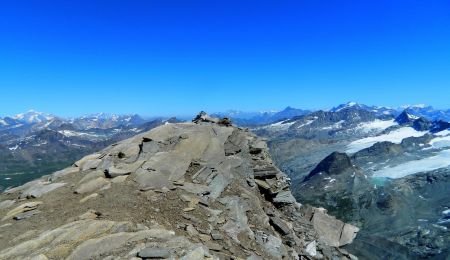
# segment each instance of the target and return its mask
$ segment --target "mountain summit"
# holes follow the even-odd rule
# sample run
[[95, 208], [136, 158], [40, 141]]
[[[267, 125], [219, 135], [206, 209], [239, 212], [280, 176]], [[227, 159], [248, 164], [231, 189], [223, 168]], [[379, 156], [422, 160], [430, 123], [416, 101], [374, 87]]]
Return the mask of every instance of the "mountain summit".
[[20, 122], [25, 123], [31, 124], [34, 123], [40, 123], [42, 122], [51, 120], [55, 118], [55, 116], [45, 113], [36, 111], [32, 109], [25, 113], [19, 114], [12, 117], [14, 119]]
[[1, 231], [0, 242], [0, 259], [116, 259], [275, 259], [298, 259], [303, 256], [325, 259], [356, 259], [339, 246], [351, 243], [358, 229], [326, 214], [325, 210], [303, 206], [296, 202], [289, 189], [290, 180], [271, 162], [265, 142], [246, 130], [232, 126], [227, 119], [217, 120], [202, 113], [193, 123], [165, 124], [150, 131], [112, 145], [100, 152], [87, 156], [65, 169], [5, 192], [0, 198]]

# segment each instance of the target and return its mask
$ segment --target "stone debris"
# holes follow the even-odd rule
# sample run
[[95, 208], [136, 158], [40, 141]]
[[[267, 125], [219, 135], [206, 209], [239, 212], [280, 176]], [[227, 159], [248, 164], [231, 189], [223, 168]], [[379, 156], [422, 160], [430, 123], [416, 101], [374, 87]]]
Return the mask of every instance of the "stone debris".
[[[187, 260], [202, 259], [350, 259], [354, 256], [336, 248], [349, 243], [356, 237], [357, 228], [329, 216], [322, 210], [302, 206], [296, 202], [289, 189], [290, 179], [273, 164], [264, 141], [246, 130], [234, 127], [228, 119], [215, 119], [202, 112], [190, 123], [167, 124], [113, 145], [98, 153], [84, 157], [72, 166], [48, 176], [9, 190], [0, 196], [0, 216], [13, 222], [3, 224], [0, 239], [0, 259], [183, 259]], [[36, 230], [21, 238], [31, 224]], [[22, 202], [13, 209], [8, 209], [18, 202]]]

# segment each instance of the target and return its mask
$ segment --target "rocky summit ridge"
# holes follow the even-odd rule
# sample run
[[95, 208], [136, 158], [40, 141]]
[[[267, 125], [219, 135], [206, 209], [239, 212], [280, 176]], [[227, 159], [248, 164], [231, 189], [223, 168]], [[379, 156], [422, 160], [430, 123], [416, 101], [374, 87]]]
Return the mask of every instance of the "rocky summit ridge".
[[112, 145], [97, 153], [87, 156], [76, 162], [70, 167], [4, 192], [0, 197], [0, 259], [199, 259], [357, 259], [340, 246], [351, 243], [358, 232], [357, 228], [327, 215], [325, 210], [301, 205], [295, 201], [289, 188], [290, 179], [271, 162], [265, 141], [245, 129], [234, 127], [228, 119], [219, 120], [202, 113], [191, 123], [168, 123], [152, 130]]

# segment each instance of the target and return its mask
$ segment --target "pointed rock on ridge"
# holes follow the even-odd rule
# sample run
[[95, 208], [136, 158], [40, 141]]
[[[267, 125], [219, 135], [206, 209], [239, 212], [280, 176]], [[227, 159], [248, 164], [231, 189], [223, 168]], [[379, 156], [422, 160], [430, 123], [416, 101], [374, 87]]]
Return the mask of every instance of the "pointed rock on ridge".
[[410, 113], [406, 110], [404, 110], [395, 120], [398, 124], [403, 125], [412, 126], [415, 130], [420, 131], [426, 131], [431, 129], [433, 125], [433, 123], [427, 119], [423, 117], [419, 117]]
[[[296, 202], [289, 189], [290, 179], [273, 164], [264, 141], [245, 129], [237, 128], [201, 113], [192, 123], [167, 124], [113, 145], [96, 154], [87, 156], [68, 168], [0, 195], [0, 206], [0, 215], [5, 216], [0, 224], [0, 259], [23, 259], [37, 257], [52, 259], [146, 259], [150, 258], [195, 259], [298, 259], [314, 253], [316, 258], [329, 259], [336, 257], [349, 260], [353, 256], [341, 253], [336, 247], [351, 243], [357, 232], [355, 228], [329, 216], [324, 212], [317, 212]], [[57, 189], [45, 189], [38, 201], [33, 197], [26, 197], [28, 202], [14, 201], [24, 191], [39, 187], [44, 180], [50, 183], [66, 183]]]
[[406, 110], [404, 110], [401, 114], [396, 117], [395, 121], [399, 124], [401, 125], [406, 124], [412, 124], [414, 121], [415, 120], [419, 118], [419, 117], [416, 116], [411, 114]]

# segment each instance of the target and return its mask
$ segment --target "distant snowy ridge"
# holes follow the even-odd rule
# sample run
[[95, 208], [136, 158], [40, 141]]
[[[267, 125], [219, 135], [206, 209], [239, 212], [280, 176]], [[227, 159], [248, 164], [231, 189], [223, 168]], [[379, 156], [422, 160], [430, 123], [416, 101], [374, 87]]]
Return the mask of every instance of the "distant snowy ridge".
[[417, 160], [411, 161], [392, 167], [387, 167], [380, 170], [374, 173], [373, 177], [382, 177], [395, 179], [405, 177], [405, 176], [422, 172], [427, 172], [443, 168], [450, 167], [450, 150], [443, 150], [436, 155], [429, 157]]
[[366, 148], [370, 147], [376, 143], [386, 141], [394, 143], [401, 143], [403, 139], [410, 137], [420, 137], [430, 132], [426, 131], [418, 131], [411, 127], [403, 127], [392, 131], [386, 134], [360, 139], [352, 142], [347, 146], [346, 153], [354, 153]]

